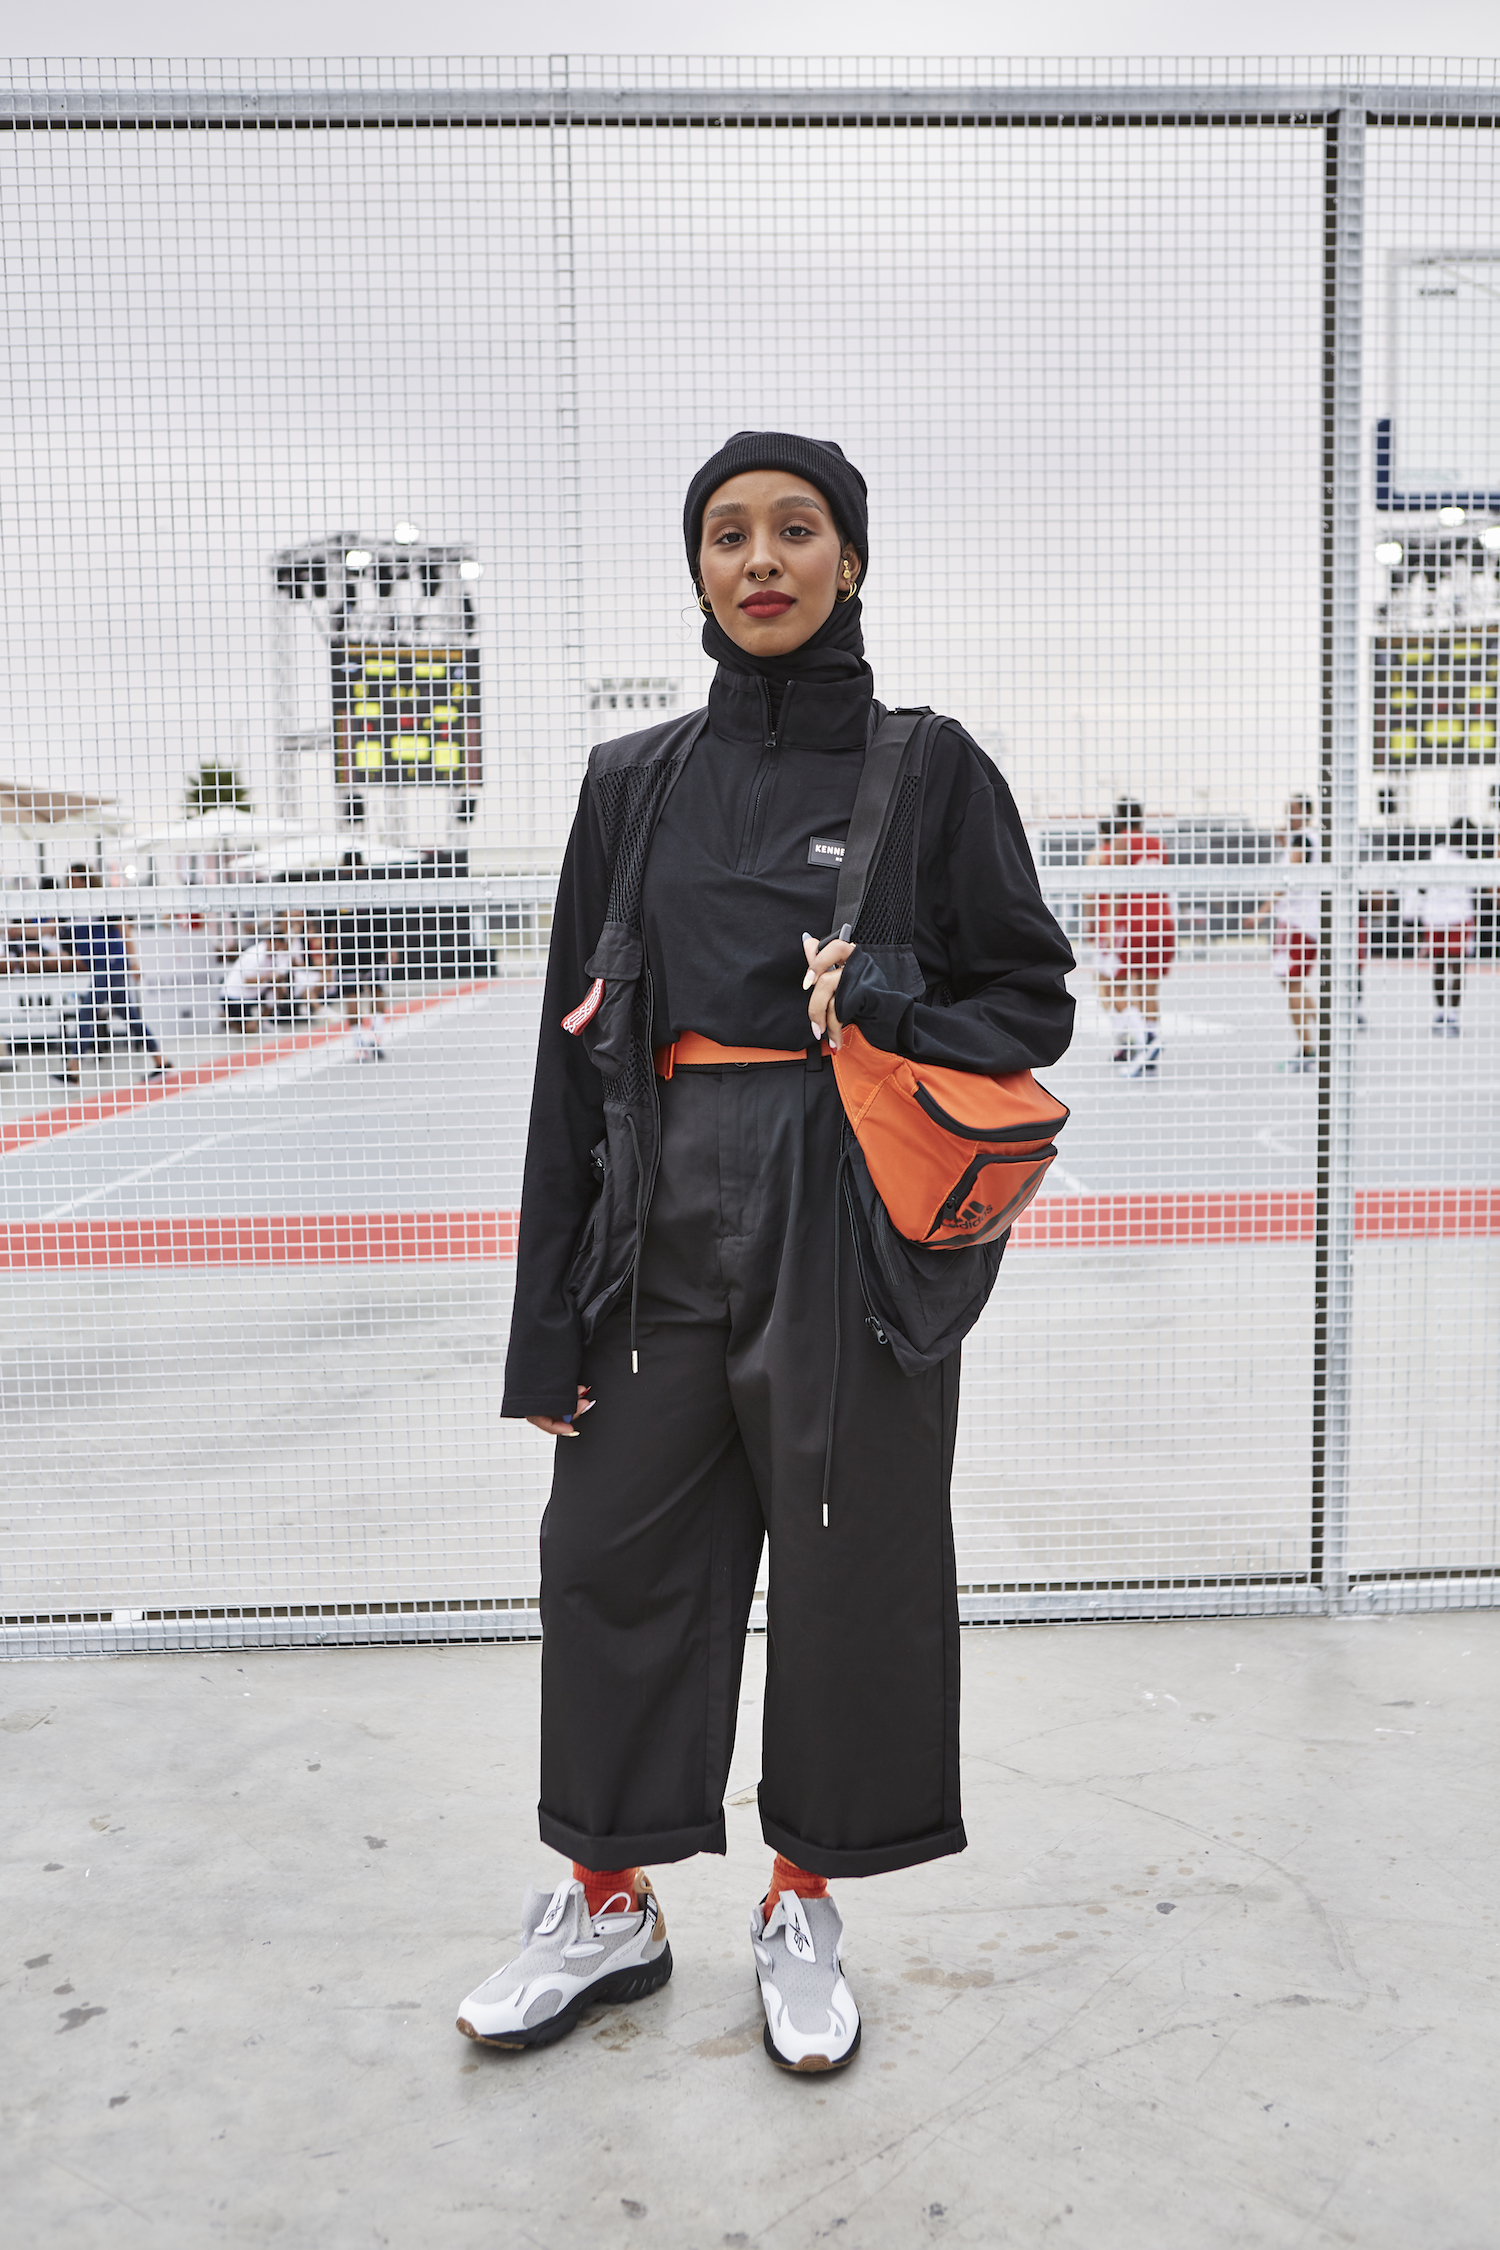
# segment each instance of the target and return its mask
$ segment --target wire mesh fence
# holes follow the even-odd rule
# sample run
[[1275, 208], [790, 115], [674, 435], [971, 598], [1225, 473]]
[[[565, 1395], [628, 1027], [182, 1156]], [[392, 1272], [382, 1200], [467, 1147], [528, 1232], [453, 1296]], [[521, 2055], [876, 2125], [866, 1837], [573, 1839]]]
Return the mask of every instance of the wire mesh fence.
[[552, 890], [589, 743], [702, 702], [709, 675], [677, 530], [687, 477], [732, 429], [768, 425], [837, 438], [872, 485], [867, 635], [882, 697], [951, 711], [996, 759], [1020, 802], [1049, 899], [1078, 946], [1079, 1034], [1052, 1082], [1074, 1119], [966, 1357], [955, 1502], [965, 1614], [979, 1620], [1488, 1603], [1500, 1568], [1500, 1183], [1496, 1183], [1500, 428], [1492, 376], [1500, 284], [1495, 74], [1458, 64], [1060, 65], [552, 61], [32, 70], [0, 97], [7, 302], [5, 551], [9, 737], [0, 775], [6, 950], [0, 994], [6, 1484], [0, 1611], [11, 1652], [529, 1633], [550, 1446], [498, 1414], [522, 1153]]

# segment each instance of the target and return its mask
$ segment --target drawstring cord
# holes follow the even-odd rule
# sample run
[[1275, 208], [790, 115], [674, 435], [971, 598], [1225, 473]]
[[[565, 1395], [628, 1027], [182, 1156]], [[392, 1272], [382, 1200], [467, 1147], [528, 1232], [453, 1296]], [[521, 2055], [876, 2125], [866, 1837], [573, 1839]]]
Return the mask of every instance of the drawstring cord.
[[834, 1186], [834, 1237], [833, 1252], [834, 1340], [833, 1368], [829, 1399], [822, 1494], [822, 1526], [827, 1529], [835, 1428], [835, 1415], [841, 1356], [841, 1210], [843, 1178], [848, 1161], [847, 1152], [841, 1145]]
[[635, 1249], [632, 1277], [630, 1315], [630, 1343], [633, 1374], [638, 1374], [637, 1323], [640, 1271], [643, 1241], [645, 1183], [638, 1136], [634, 1120], [627, 1111], [625, 1120], [632, 1140], [637, 1166]]

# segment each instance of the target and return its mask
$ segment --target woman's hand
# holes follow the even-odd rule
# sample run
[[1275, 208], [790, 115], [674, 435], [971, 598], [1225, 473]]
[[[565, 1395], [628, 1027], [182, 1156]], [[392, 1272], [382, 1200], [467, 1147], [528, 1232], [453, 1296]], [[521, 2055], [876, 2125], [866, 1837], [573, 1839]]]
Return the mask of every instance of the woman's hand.
[[808, 966], [802, 988], [809, 992], [808, 1013], [813, 1036], [819, 1039], [826, 1035], [831, 1048], [836, 1049], [841, 1045], [840, 1027], [834, 1000], [843, 967], [856, 948], [844, 938], [829, 939], [820, 949], [812, 934], [803, 932], [804, 951]]
[[580, 1433], [575, 1424], [596, 1404], [588, 1395], [590, 1385], [579, 1384], [577, 1391], [577, 1405], [573, 1415], [568, 1417], [527, 1416], [525, 1421], [543, 1433], [555, 1437], [576, 1438]]

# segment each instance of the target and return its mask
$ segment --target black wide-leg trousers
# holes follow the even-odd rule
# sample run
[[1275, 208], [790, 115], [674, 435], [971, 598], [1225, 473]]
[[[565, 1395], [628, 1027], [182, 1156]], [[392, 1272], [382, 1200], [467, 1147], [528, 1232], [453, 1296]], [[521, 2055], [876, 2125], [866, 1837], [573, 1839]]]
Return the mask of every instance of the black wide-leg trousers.
[[[597, 1403], [557, 1450], [553, 1488], [542, 1526], [542, 1840], [584, 1865], [604, 1869], [726, 1851], [723, 1794], [733, 1748], [746, 1625], [764, 1540], [770, 1541], [767, 1674], [759, 1803], [765, 1841], [805, 1868], [831, 1877], [877, 1874], [964, 1849], [958, 1762], [959, 1644], [950, 1496], [960, 1356], [907, 1379], [866, 1322], [846, 1209], [836, 1192], [842, 1111], [831, 1067], [819, 1056], [793, 1063], [682, 1069], [661, 1086], [663, 1152], [640, 1265], [638, 1374], [631, 1371], [628, 1306], [610, 1317], [589, 1347], [583, 1374]], [[825, 1524], [825, 1448], [834, 1378], [836, 1222], [840, 1350]]]

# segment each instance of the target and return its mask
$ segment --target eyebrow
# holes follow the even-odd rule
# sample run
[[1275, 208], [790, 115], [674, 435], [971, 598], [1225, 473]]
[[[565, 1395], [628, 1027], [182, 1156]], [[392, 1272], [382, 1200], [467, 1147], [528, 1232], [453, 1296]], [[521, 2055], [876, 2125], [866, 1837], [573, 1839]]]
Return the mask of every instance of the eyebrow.
[[[773, 507], [780, 509], [799, 508], [809, 508], [817, 512], [824, 512], [820, 503], [809, 494], [795, 494], [785, 496], [772, 503]], [[742, 515], [749, 512], [746, 504], [741, 502], [719, 503], [707, 510], [705, 520], [709, 520], [726, 515]]]

